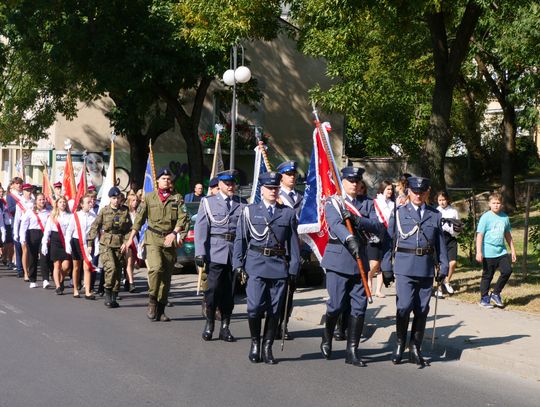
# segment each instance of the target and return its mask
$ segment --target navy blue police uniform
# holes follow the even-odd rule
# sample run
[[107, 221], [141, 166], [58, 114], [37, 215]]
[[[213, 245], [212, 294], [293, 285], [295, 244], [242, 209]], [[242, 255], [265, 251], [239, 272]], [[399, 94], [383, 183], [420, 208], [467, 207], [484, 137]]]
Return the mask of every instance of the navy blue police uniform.
[[[220, 309], [222, 316], [219, 338], [228, 342], [236, 340], [230, 332], [230, 319], [234, 306], [233, 290], [232, 255], [237, 223], [245, 203], [236, 195], [229, 197], [220, 191], [214, 195], [205, 197], [201, 200], [194, 228], [195, 238], [195, 259], [197, 266], [202, 267], [208, 266], [207, 275], [208, 288], [205, 292], [206, 310], [207, 321], [201, 338], [207, 341], [212, 339], [214, 329], [216, 308]], [[218, 180], [224, 182], [235, 182], [237, 173], [234, 169], [218, 173]]]
[[[328, 226], [329, 240], [320, 265], [326, 270], [326, 285], [329, 295], [327, 303], [326, 320], [321, 345], [321, 352], [326, 359], [330, 358], [332, 350], [332, 338], [339, 315], [345, 310], [350, 309], [350, 315], [348, 319], [349, 333], [347, 343], [346, 362], [363, 367], [364, 363], [357, 355], [357, 350], [363, 325], [367, 302], [365, 289], [362, 283], [356, 258], [357, 254], [361, 260], [365, 270], [369, 270], [365, 247], [366, 243], [364, 238], [365, 233], [379, 233], [380, 226], [378, 221], [362, 216], [354, 216], [355, 234], [351, 234], [345, 224], [343, 214], [349, 215], [350, 211], [342, 203], [340, 197], [333, 196], [326, 204], [326, 221]], [[360, 180], [364, 169], [356, 167], [344, 167], [342, 171], [342, 177], [352, 182]], [[353, 197], [347, 196], [343, 199], [359, 213], [362, 204]]]
[[[283, 305], [278, 326], [277, 339], [280, 339], [283, 331], [282, 324], [284, 324], [284, 336], [286, 340], [291, 340], [292, 336], [288, 330], [288, 322], [292, 313], [293, 305], [293, 297], [296, 290], [296, 283], [292, 283], [288, 292], [288, 299], [284, 298], [284, 302], [288, 303], [287, 311]], [[282, 204], [289, 207], [295, 211], [298, 220], [303, 201], [303, 193], [295, 189], [288, 190], [282, 183], [280, 190], [279, 199]], [[277, 172], [282, 174], [297, 175], [298, 163], [295, 161], [286, 161], [277, 166]], [[299, 241], [300, 247], [301, 258], [309, 257], [311, 253], [309, 246], [305, 243]]]
[[[291, 208], [277, 202], [273, 205], [263, 199], [260, 203], [248, 205], [243, 211], [242, 217], [237, 226], [234, 248], [234, 256], [233, 267], [241, 272], [245, 270], [248, 276], [246, 291], [247, 295], [247, 309], [251, 338], [250, 361], [257, 363], [262, 359], [265, 363], [276, 364], [272, 354], [272, 345], [276, 336], [279, 316], [284, 303], [286, 292], [287, 281], [294, 281], [298, 272], [300, 261], [296, 214]], [[279, 189], [281, 174], [274, 172], [268, 172], [260, 175], [259, 180], [262, 186]], [[263, 347], [261, 352], [261, 319], [266, 312]]]
[[[410, 347], [410, 361], [422, 366], [427, 364], [420, 353], [427, 318], [434, 277], [443, 282], [448, 272], [448, 261], [441, 221], [441, 213], [431, 206], [424, 204], [419, 207], [410, 202], [397, 209], [396, 216], [390, 219], [388, 231], [390, 237], [381, 267], [383, 271], [383, 276], [386, 286], [392, 281], [394, 274], [396, 283], [396, 329], [397, 345], [393, 354], [392, 359], [394, 365], [400, 363], [406, 343], [409, 320], [411, 311], [414, 315], [411, 332]], [[428, 178], [414, 177], [409, 177], [409, 189], [416, 193], [425, 193], [429, 188], [430, 182]], [[435, 266], [440, 266], [439, 274], [435, 276]]]

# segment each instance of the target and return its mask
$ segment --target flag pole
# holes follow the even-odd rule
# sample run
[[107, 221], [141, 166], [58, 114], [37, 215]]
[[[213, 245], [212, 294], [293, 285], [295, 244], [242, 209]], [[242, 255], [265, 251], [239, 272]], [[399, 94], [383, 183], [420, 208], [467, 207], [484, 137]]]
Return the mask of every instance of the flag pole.
[[[323, 145], [330, 167], [331, 174], [336, 188], [336, 194], [343, 208], [345, 204], [343, 199], [341, 185], [341, 181], [335, 169], [335, 163], [331, 155], [331, 148], [328, 143], [318, 116], [318, 113], [314, 102], [312, 102], [314, 121], [321, 138]], [[373, 303], [372, 295], [369, 287], [367, 281], [366, 273], [361, 260], [358, 256], [356, 260], [360, 275], [366, 294], [367, 299], [370, 304]], [[349, 218], [344, 220], [349, 233], [355, 234], [351, 220]]]
[[152, 144], [151, 138], [149, 141], [149, 152], [151, 164], [152, 178], [153, 178], [154, 188], [157, 189], [157, 184], [154, 159], [153, 153]]

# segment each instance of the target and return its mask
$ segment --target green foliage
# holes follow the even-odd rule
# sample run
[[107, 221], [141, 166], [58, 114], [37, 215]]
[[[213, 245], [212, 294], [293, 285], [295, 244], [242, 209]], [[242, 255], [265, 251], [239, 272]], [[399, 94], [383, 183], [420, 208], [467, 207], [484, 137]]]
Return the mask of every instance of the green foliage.
[[457, 237], [458, 243], [463, 252], [467, 253], [469, 264], [473, 264], [474, 260], [475, 252], [475, 245], [476, 231], [474, 227], [475, 221], [473, 213], [469, 212], [468, 217], [462, 221], [464, 225], [463, 230]]
[[537, 263], [540, 267], [540, 225], [536, 225], [536, 226], [531, 227], [530, 232], [529, 239], [529, 243], [532, 247], [534, 255], [535, 254], [537, 261]]

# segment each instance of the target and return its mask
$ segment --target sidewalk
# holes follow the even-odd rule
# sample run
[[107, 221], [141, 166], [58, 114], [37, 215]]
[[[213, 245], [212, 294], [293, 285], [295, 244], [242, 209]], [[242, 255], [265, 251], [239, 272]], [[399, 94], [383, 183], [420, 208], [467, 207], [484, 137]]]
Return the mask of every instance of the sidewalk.
[[[423, 347], [425, 355], [435, 360], [458, 360], [473, 363], [483, 367], [505, 371], [524, 377], [540, 380], [540, 316], [512, 311], [497, 309], [482, 309], [478, 305], [459, 302], [448, 298], [438, 301], [435, 350], [431, 351], [433, 316], [436, 298], [432, 297], [430, 314], [427, 324]], [[385, 290], [386, 298], [374, 298], [373, 303], [368, 308], [362, 342], [366, 341], [371, 345], [389, 351], [393, 348], [395, 337], [395, 290], [391, 287]], [[325, 304], [327, 293], [324, 288], [299, 288], [295, 294], [292, 318], [309, 324], [319, 328], [326, 309]], [[175, 275], [173, 279], [173, 285], [182, 289], [195, 290], [197, 275]]]
[[[425, 355], [436, 359], [457, 359], [467, 362], [471, 362], [484, 367], [507, 371], [520, 376], [540, 380], [540, 316], [518, 312], [498, 309], [484, 309], [475, 304], [469, 304], [446, 298], [438, 301], [435, 350], [431, 352], [435, 298], [431, 297], [431, 308], [427, 324], [423, 347]], [[368, 306], [365, 328], [362, 341], [368, 340], [371, 345], [380, 345], [382, 349], [387, 346], [393, 347], [395, 339], [395, 289], [391, 287], [385, 290], [386, 298], [374, 298], [372, 304]], [[321, 318], [325, 311], [326, 289], [302, 288], [295, 295], [295, 306], [291, 317], [317, 325], [321, 324]]]

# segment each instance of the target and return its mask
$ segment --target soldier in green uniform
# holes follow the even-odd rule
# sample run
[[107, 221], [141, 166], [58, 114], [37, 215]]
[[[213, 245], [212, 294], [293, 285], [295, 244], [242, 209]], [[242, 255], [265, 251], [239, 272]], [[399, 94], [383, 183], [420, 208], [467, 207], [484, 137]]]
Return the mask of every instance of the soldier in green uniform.
[[165, 321], [171, 320], [165, 315], [164, 310], [168, 300], [171, 278], [177, 255], [176, 251], [177, 241], [181, 241], [186, 237], [189, 227], [189, 218], [183, 205], [183, 199], [181, 195], [173, 192], [172, 185], [171, 170], [164, 168], [158, 172], [157, 178], [158, 190], [145, 194], [144, 201], [140, 206], [126, 247], [130, 246], [135, 235], [147, 221], [147, 229], [144, 236], [144, 241], [148, 271], [149, 297], [147, 316], [150, 320]]
[[116, 187], [112, 187], [109, 191], [110, 204], [102, 208], [99, 212], [87, 235], [89, 250], [91, 253], [94, 240], [100, 233], [100, 256], [104, 267], [105, 275], [105, 305], [110, 308], [117, 308], [119, 305], [116, 300], [120, 289], [120, 277], [124, 259], [124, 253], [127, 247], [126, 242], [131, 230], [132, 224], [127, 206], [119, 206], [120, 189]]

